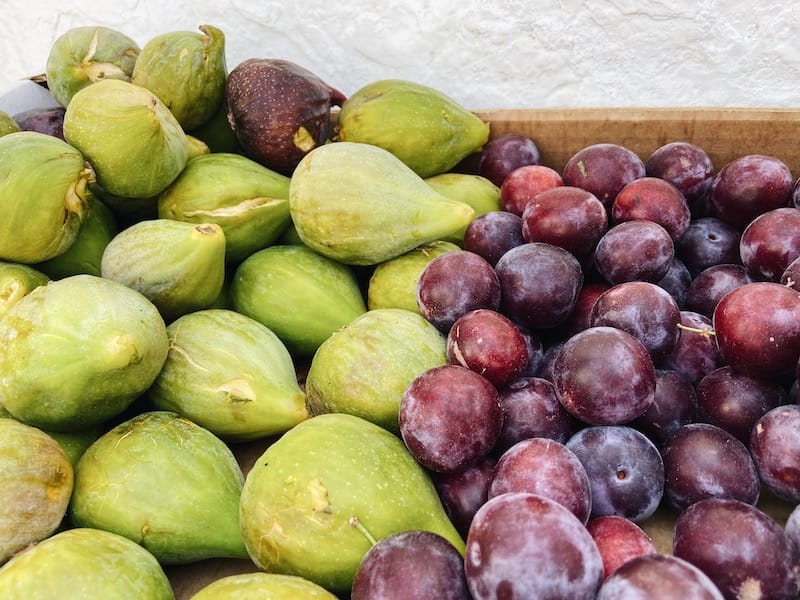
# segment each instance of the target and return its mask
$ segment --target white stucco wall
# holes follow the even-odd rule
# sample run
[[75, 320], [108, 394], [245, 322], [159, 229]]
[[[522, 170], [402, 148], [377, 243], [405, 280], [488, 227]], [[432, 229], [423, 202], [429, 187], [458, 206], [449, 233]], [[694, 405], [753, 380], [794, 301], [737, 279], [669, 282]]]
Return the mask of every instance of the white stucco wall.
[[800, 105], [800, 13], [797, 2], [748, 2], [736, 0], [610, 1], [470, 0], [406, 0], [358, 1], [161, 0], [70, 0], [5, 0], [11, 7], [0, 21], [0, 90], [23, 78], [43, 72], [50, 46], [57, 36], [74, 26], [100, 24], [121, 30], [143, 46], [152, 36], [172, 30], [194, 30], [202, 23], [213, 24], [225, 31], [228, 69], [249, 57], [285, 58], [308, 68], [347, 95], [373, 80], [396, 77], [435, 86], [470, 108], [652, 106], [760, 106], [795, 107]]

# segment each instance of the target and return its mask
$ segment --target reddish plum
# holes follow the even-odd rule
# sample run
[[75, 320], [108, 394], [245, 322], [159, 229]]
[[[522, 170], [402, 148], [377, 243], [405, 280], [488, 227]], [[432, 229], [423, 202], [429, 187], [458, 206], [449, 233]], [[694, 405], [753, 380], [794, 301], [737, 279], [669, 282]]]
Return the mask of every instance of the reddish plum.
[[645, 162], [647, 176], [662, 178], [674, 185], [683, 194], [690, 206], [700, 208], [700, 202], [704, 200], [710, 190], [714, 178], [715, 170], [713, 163], [706, 151], [698, 145], [685, 141], [674, 141], [661, 146], [654, 151]]
[[628, 422], [643, 414], [653, 401], [655, 392], [655, 369], [647, 349], [632, 335], [616, 327], [599, 326], [589, 328], [570, 337], [555, 357], [553, 365], [553, 382], [558, 399], [569, 413], [586, 423], [598, 425], [610, 425]]
[[461, 470], [487, 456], [494, 445], [501, 431], [503, 414], [497, 390], [487, 379], [475, 372], [459, 365], [443, 365], [428, 369], [414, 379], [403, 394], [399, 409], [399, 426], [402, 439], [411, 453], [425, 467], [436, 472], [451, 472]]
[[530, 438], [517, 443], [503, 453], [498, 460], [493, 475], [488, 494], [490, 498], [509, 492], [528, 492], [554, 500], [570, 510], [585, 525], [589, 518], [592, 502], [588, 475], [578, 457], [563, 444], [548, 438]]
[[786, 404], [774, 408], [767, 412], [754, 424], [748, 444], [763, 484], [778, 497], [794, 503], [800, 503], [800, 407], [796, 404]]
[[754, 279], [777, 282], [791, 262], [800, 256], [800, 209], [792, 207], [782, 207], [765, 212], [752, 220], [743, 231], [740, 240], [740, 255], [742, 263]]
[[574, 514], [555, 501], [526, 492], [501, 494], [487, 501], [475, 515], [466, 540], [465, 569], [468, 585], [474, 600], [483, 600], [505, 598], [535, 598], [543, 600], [569, 599], [574, 600], [593, 600], [602, 581], [603, 575], [602, 559], [596, 545], [584, 525]]
[[682, 194], [674, 185], [663, 179], [655, 177], [642, 177], [626, 185], [617, 195], [612, 205], [611, 212], [611, 220], [613, 224], [634, 220], [649, 220], [659, 224], [666, 229], [674, 241], [678, 240], [688, 228], [691, 218], [690, 210], [686, 200]]
[[582, 148], [569, 159], [563, 170], [562, 177], [564, 184], [582, 188], [594, 194], [609, 211], [616, 196], [622, 188], [630, 182], [645, 176], [645, 166], [640, 157], [630, 149], [619, 144], [607, 143], [598, 143]]
[[597, 596], [597, 600], [723, 600], [724, 597], [713, 581], [699, 569], [690, 563], [673, 555], [658, 553], [653, 553], [633, 558], [603, 582]]
[[457, 319], [447, 334], [446, 347], [448, 362], [466, 367], [482, 375], [498, 388], [504, 386], [519, 376], [528, 363], [528, 349], [522, 334], [518, 327], [509, 319], [500, 313], [489, 309], [477, 309], [469, 312]]
[[657, 550], [652, 540], [642, 528], [631, 520], [615, 515], [607, 515], [591, 519], [587, 524], [587, 529], [597, 545], [603, 559], [604, 571], [604, 577], [608, 577], [622, 565], [635, 557], [656, 553]]
[[508, 175], [500, 188], [500, 202], [503, 209], [513, 214], [521, 216], [529, 202], [540, 193], [555, 188], [563, 186], [563, 181], [560, 174], [551, 168], [543, 165], [528, 165], [514, 170]]
[[701, 500], [712, 497], [736, 499], [754, 505], [760, 496], [760, 484], [755, 465], [746, 446], [731, 434], [717, 426], [707, 423], [691, 423], [683, 426], [665, 441], [662, 448], [665, 476], [665, 497], [671, 506], [681, 510]]
[[597, 270], [608, 283], [613, 284], [636, 280], [653, 282], [662, 279], [671, 267], [675, 254], [674, 244], [668, 232], [660, 225], [652, 221], [634, 220], [617, 224], [608, 229], [595, 246], [594, 265]]
[[674, 370], [685, 376], [693, 385], [697, 383], [709, 372], [723, 364], [715, 339], [711, 317], [690, 310], [681, 310], [680, 333], [674, 349], [658, 366]]

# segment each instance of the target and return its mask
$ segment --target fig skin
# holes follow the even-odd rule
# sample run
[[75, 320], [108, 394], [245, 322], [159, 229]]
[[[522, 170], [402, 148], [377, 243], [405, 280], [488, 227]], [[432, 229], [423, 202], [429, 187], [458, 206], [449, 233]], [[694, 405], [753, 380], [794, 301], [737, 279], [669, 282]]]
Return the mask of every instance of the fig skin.
[[342, 106], [346, 98], [342, 93], [327, 84], [315, 74], [296, 64], [282, 59], [250, 58], [237, 65], [228, 75], [225, 88], [225, 103], [228, 121], [246, 155], [267, 167], [287, 175], [291, 174], [298, 163], [308, 152], [326, 142], [331, 126], [331, 106]]

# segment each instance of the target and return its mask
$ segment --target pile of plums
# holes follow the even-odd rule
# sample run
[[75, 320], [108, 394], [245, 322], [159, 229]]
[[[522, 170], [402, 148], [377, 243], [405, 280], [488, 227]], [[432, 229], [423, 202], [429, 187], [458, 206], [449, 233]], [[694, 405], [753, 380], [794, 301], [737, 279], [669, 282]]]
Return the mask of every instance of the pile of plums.
[[[503, 210], [482, 214], [467, 228], [462, 249], [431, 259], [418, 280], [417, 297], [420, 313], [447, 336], [447, 365], [428, 370], [415, 379], [404, 394], [399, 415], [401, 434], [409, 450], [431, 473], [446, 509], [468, 543], [463, 560], [433, 535], [406, 534], [379, 542], [363, 560], [352, 598], [365, 598], [371, 578], [390, 585], [392, 565], [407, 564], [426, 574], [412, 583], [397, 569], [396, 589], [418, 584], [417, 598], [796, 598], [800, 590], [800, 511], [782, 524], [757, 505], [765, 492], [793, 506], [800, 502], [800, 408], [796, 383], [800, 350], [800, 190], [780, 158], [746, 154], [717, 170], [703, 148], [681, 140], [661, 146], [645, 161], [624, 146], [604, 142], [583, 148], [558, 172], [542, 163], [534, 140], [509, 133], [487, 143], [480, 157], [479, 174], [499, 186]], [[672, 549], [659, 551], [640, 525], [660, 509], [675, 514]]]

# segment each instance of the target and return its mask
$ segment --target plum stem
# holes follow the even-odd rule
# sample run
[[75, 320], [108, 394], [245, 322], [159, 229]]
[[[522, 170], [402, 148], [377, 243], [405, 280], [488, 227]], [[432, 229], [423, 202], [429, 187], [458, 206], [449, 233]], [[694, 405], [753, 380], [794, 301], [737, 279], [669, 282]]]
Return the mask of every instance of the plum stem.
[[701, 328], [688, 326], [678, 323], [677, 327], [682, 330], [697, 333], [706, 337], [711, 336], [716, 336], [714, 328], [704, 327]]
[[377, 543], [376, 539], [372, 536], [368, 530], [362, 525], [357, 517], [353, 516], [349, 520], [350, 526], [356, 528], [370, 543], [373, 547]]

